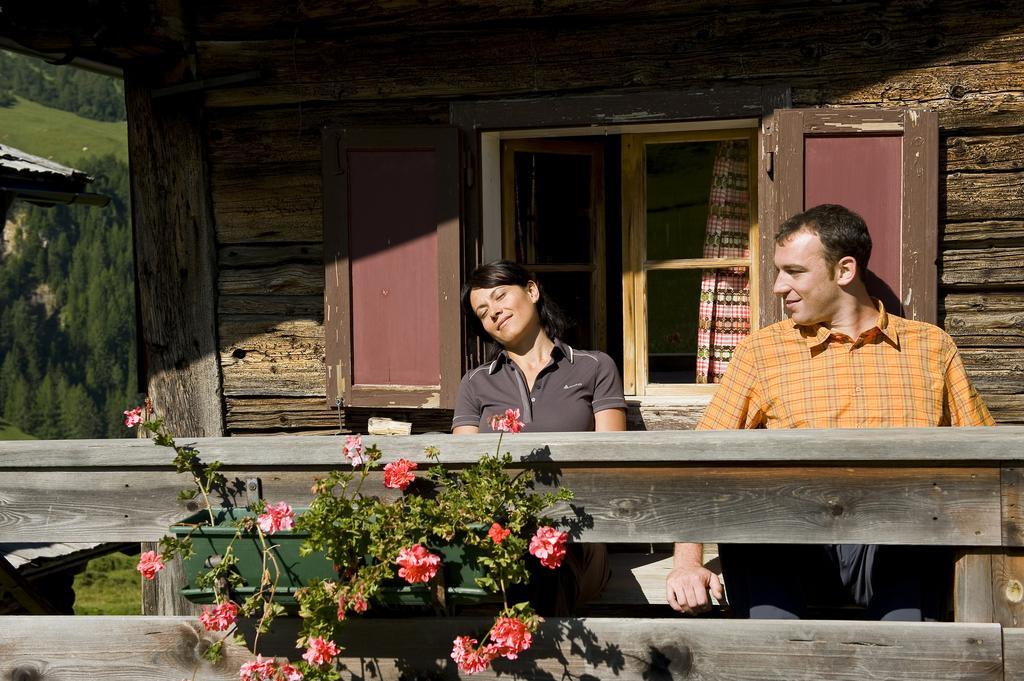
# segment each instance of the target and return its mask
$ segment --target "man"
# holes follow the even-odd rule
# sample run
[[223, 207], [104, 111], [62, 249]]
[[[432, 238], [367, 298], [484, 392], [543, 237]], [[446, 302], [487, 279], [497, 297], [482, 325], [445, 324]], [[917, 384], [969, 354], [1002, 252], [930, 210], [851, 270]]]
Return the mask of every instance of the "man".
[[[773, 291], [782, 297], [789, 319], [757, 331], [738, 345], [722, 382], [697, 429], [784, 428], [858, 428], [993, 425], [989, 412], [968, 379], [956, 347], [947, 334], [933, 325], [896, 317], [868, 295], [863, 281], [872, 244], [863, 218], [840, 205], [821, 205], [793, 217], [782, 225], [776, 237], [774, 261], [778, 272]], [[803, 618], [809, 595], [844, 593], [878, 619], [920, 620], [926, 601], [920, 571], [924, 568], [921, 548], [850, 545], [721, 545], [720, 552], [731, 604], [738, 615], [756, 618]], [[677, 544], [667, 587], [669, 605], [691, 615], [709, 609], [708, 591], [720, 600], [724, 594], [717, 576], [703, 567], [701, 544]]]

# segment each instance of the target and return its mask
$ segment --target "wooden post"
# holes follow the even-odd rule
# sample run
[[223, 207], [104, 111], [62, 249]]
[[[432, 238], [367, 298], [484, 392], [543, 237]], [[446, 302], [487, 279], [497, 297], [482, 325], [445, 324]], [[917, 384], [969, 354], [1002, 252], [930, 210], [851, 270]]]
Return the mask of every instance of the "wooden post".
[[179, 436], [216, 436], [224, 434], [222, 387], [217, 349], [216, 318], [215, 241], [201, 120], [202, 104], [194, 95], [167, 96], [154, 100], [151, 89], [183, 78], [167, 75], [185, 71], [181, 68], [159, 72], [127, 70], [125, 80], [137, 286], [148, 394], [172, 431]]
[[[142, 342], [140, 353], [145, 368], [147, 393], [172, 432], [179, 436], [219, 436], [224, 434], [224, 415], [216, 330], [216, 249], [201, 120], [202, 101], [194, 96], [167, 96], [155, 100], [150, 89], [174, 83], [186, 69], [179, 67], [158, 73], [128, 70], [125, 79], [137, 293]], [[196, 611], [177, 594], [185, 579], [179, 570], [169, 569], [170, 575], [144, 594], [143, 611], [147, 614], [192, 614]]]

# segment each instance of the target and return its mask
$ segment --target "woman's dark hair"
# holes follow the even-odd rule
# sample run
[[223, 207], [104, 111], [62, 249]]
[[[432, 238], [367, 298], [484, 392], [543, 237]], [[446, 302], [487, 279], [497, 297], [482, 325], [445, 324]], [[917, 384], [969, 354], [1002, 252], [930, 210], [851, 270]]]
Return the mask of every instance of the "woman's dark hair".
[[519, 264], [504, 259], [479, 266], [469, 275], [461, 291], [462, 305], [468, 319], [467, 325], [472, 332], [486, 341], [493, 342], [492, 338], [485, 331], [470, 302], [471, 291], [475, 289], [490, 289], [498, 286], [515, 285], [525, 288], [530, 281], [534, 282], [540, 295], [536, 307], [542, 328], [551, 339], [561, 338], [567, 326], [567, 321], [560, 307], [544, 293], [542, 286], [534, 275]]

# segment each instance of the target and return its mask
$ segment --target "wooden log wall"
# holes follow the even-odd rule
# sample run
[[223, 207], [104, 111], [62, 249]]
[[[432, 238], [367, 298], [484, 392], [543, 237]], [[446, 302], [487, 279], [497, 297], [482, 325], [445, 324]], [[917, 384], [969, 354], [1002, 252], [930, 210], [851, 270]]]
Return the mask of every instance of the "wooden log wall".
[[[205, 79], [259, 70], [261, 81], [208, 91], [205, 98], [206, 139], [218, 249], [218, 332], [228, 431], [236, 434], [266, 432], [337, 432], [337, 415], [324, 404], [321, 247], [320, 130], [324, 125], [446, 124], [451, 101], [722, 86], [755, 85], [791, 88], [794, 106], [925, 107], [938, 111], [940, 123], [940, 320], [962, 349], [970, 373], [1000, 423], [1024, 423], [1024, 80], [1024, 12], [1018, 2], [952, 0], [941, 5], [912, 1], [827, 4], [782, 0], [768, 8], [751, 0], [732, 4], [726, 13], [708, 0], [617, 2], [486, 0], [373, 3], [325, 2], [310, 6], [266, 0], [233, 1], [197, 5], [194, 30], [198, 76]], [[700, 415], [700, 405], [666, 403], [633, 408], [629, 418], [633, 427], [690, 427]], [[414, 422], [416, 431], [447, 429], [445, 412], [393, 414]], [[358, 430], [363, 416], [346, 410], [343, 427]]]

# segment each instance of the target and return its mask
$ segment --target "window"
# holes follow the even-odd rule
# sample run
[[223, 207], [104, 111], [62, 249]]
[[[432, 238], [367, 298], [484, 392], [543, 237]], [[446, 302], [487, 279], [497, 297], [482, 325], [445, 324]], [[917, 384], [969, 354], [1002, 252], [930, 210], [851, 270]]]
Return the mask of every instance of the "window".
[[502, 144], [502, 173], [503, 257], [521, 263], [536, 274], [545, 290], [562, 306], [573, 323], [564, 340], [575, 347], [606, 349], [606, 301], [603, 143], [592, 140], [543, 140], [508, 140]]
[[622, 182], [624, 265], [623, 368], [625, 389], [632, 394], [681, 394], [698, 391], [698, 386], [719, 382], [735, 345], [757, 325], [756, 292], [751, 296], [751, 283], [757, 286], [751, 244], [757, 244], [755, 130], [750, 128], [622, 136]]
[[756, 131], [754, 120], [658, 126], [656, 132], [627, 126], [618, 131], [591, 128], [589, 136], [524, 137], [520, 135], [559, 134], [565, 131], [521, 131], [500, 142], [502, 255], [535, 271], [548, 294], [560, 303], [575, 322], [564, 340], [575, 346], [604, 349], [621, 363], [627, 394], [642, 395], [701, 393], [720, 380], [735, 344], [757, 326], [756, 263], [750, 256], [757, 244]]

